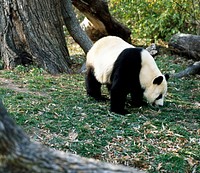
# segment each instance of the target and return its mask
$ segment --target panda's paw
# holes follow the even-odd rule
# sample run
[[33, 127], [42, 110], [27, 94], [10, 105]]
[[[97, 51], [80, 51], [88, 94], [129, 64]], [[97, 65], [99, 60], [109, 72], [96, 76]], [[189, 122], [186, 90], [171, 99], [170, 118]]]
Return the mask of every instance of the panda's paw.
[[98, 95], [93, 95], [95, 94], [91, 95], [93, 94], [88, 94], [89, 97], [96, 100], [96, 101], [100, 102], [105, 101], [103, 102], [110, 100], [104, 96]]
[[95, 99], [96, 101], [105, 102], [109, 100], [109, 99], [103, 96], [99, 96], [101, 97], [96, 97]]
[[147, 106], [149, 104], [147, 102], [143, 101], [142, 100], [142, 104], [141, 102], [142, 106]]
[[146, 105], [148, 105], [147, 102], [143, 101], [132, 101], [132, 104], [130, 104], [134, 107], [148, 106]]
[[130, 114], [130, 112], [124, 109], [122, 110], [112, 110], [111, 108], [111, 112], [112, 112], [123, 115], [128, 114]]

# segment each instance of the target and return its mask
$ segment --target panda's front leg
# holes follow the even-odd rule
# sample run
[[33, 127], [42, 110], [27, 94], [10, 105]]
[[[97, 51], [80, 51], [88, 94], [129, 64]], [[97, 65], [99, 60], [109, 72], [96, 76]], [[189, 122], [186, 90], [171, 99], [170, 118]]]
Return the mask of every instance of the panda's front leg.
[[135, 89], [131, 91], [131, 101], [132, 101], [131, 105], [135, 107], [139, 107], [144, 105], [148, 105], [147, 104], [144, 100], [143, 102], [143, 94], [144, 90], [139, 87], [137, 88], [135, 88]]
[[111, 87], [110, 93], [111, 99], [111, 106], [110, 110], [113, 112], [124, 115], [130, 113], [126, 110], [125, 109], [125, 105], [127, 94], [127, 92], [121, 88], [115, 87]]

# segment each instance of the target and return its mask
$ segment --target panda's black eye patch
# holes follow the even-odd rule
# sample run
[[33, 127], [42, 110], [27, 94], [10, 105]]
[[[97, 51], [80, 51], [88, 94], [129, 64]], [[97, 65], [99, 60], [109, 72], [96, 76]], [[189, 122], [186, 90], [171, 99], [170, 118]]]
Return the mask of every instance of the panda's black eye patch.
[[155, 99], [158, 100], [162, 98], [162, 94], [161, 94]]

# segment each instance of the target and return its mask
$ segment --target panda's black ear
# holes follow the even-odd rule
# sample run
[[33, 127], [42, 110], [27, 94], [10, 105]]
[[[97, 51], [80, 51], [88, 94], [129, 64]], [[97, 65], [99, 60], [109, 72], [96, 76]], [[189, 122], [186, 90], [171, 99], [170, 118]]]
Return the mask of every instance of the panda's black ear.
[[163, 76], [159, 76], [157, 77], [153, 80], [153, 84], [161, 85], [159, 84], [161, 84], [163, 80]]
[[168, 81], [169, 77], [169, 74], [165, 74], [166, 81]]

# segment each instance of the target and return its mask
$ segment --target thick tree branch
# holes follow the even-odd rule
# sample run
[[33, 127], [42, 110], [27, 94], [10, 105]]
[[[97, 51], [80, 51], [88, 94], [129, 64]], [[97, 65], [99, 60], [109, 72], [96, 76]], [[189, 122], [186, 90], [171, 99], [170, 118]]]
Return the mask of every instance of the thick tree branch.
[[63, 3], [64, 9], [63, 15], [65, 24], [70, 34], [73, 38], [81, 47], [86, 54], [92, 46], [93, 43], [92, 42], [85, 32], [82, 30], [74, 12], [73, 7], [72, 9], [72, 4], [71, 0], [63, 0], [64, 4]]
[[127, 27], [120, 23], [114, 18], [111, 15], [109, 11], [107, 1], [105, 0], [72, 0], [73, 5], [83, 13], [90, 21], [95, 27], [97, 22], [103, 24], [108, 35], [113, 35], [118, 36], [124, 39], [125, 41], [130, 42], [131, 40], [130, 36], [131, 32]]
[[174, 77], [181, 78], [187, 76], [196, 74], [200, 74], [200, 61], [198, 62], [196, 62], [192, 65], [188, 67], [184, 70], [178, 73], [174, 74]]
[[31, 142], [29, 138], [19, 126], [17, 126], [9, 116], [1, 101], [0, 102], [0, 172], [3, 173], [68, 173], [66, 172], [73, 173], [133, 173], [142, 173], [142, 171], [137, 170], [133, 168], [123, 166], [115, 165], [107, 163], [95, 161], [94, 159], [89, 159], [83, 158], [79, 156], [68, 153], [66, 153], [47, 148], [37, 143]]

